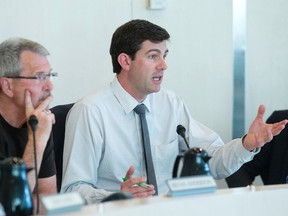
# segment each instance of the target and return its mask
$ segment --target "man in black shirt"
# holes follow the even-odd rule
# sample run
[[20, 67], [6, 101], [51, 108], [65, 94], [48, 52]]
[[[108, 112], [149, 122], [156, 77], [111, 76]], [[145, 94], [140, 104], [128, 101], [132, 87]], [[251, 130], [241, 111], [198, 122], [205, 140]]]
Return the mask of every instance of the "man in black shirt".
[[34, 191], [35, 185], [34, 148], [33, 147], [33, 133], [31, 127], [26, 123], [32, 114], [38, 118], [38, 124], [35, 134], [36, 140], [37, 168], [39, 180], [39, 194], [47, 194], [56, 193], [56, 173], [53, 148], [53, 142], [51, 136], [51, 128], [55, 120], [53, 115], [48, 108], [49, 104], [52, 99], [51, 93], [53, 86], [50, 77], [58, 74], [51, 72], [51, 67], [47, 59], [49, 52], [41, 45], [33, 41], [21, 38], [11, 38], [0, 43], [0, 160], [9, 157], [14, 156], [22, 158], [26, 164], [28, 168], [34, 168], [34, 169], [27, 174], [31, 190]]

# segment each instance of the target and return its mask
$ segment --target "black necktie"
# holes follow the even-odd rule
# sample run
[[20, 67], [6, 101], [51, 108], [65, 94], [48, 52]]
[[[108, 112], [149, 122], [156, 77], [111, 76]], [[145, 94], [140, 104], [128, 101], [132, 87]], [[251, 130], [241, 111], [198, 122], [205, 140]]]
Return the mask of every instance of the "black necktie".
[[152, 157], [150, 143], [149, 133], [145, 116], [145, 105], [143, 104], [137, 105], [134, 109], [135, 112], [140, 115], [141, 128], [142, 136], [142, 140], [144, 151], [145, 163], [147, 176], [147, 180], [148, 184], [150, 184], [154, 185], [155, 189], [155, 194], [153, 195], [157, 195], [158, 193], [157, 183], [156, 180], [154, 167]]

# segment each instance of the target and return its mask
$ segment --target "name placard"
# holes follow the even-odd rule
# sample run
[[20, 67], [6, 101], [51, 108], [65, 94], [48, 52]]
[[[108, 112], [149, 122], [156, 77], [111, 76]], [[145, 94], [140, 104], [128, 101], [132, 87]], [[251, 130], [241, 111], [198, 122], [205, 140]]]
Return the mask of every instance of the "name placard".
[[84, 201], [78, 192], [71, 192], [69, 193], [60, 194], [54, 195], [43, 196], [42, 195], [41, 200], [46, 209], [47, 213], [47, 215], [59, 214], [61, 213], [80, 210], [84, 204]]
[[192, 176], [186, 177], [174, 178], [166, 181], [169, 188], [169, 192], [168, 195], [171, 196], [178, 196], [195, 194], [206, 193], [215, 192], [217, 187], [217, 185], [215, 181], [212, 176], [203, 176], [201, 175], [197, 176]]

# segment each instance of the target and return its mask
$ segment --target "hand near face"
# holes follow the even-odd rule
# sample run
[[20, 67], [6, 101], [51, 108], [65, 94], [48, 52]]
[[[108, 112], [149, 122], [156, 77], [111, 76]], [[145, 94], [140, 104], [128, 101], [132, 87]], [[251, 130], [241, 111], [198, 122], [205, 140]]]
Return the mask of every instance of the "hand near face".
[[268, 124], [264, 122], [263, 117], [265, 112], [265, 108], [264, 105], [260, 105], [258, 109], [258, 113], [256, 117], [252, 123], [247, 134], [247, 135], [244, 140], [243, 144], [246, 149], [250, 151], [256, 148], [260, 148], [261, 147], [272, 140], [274, 136], [278, 135], [285, 127], [286, 123], [287, 124], [288, 120], [283, 120], [280, 122], [272, 124]]
[[[31, 115], [35, 115], [38, 121], [36, 132], [37, 141], [40, 143], [46, 143], [50, 136], [51, 130], [52, 130], [52, 126], [55, 122], [55, 117], [53, 113], [49, 110], [47, 108], [52, 99], [52, 96], [48, 96], [45, 100], [41, 101], [41, 102], [37, 107], [33, 107], [33, 105], [30, 92], [27, 89], [25, 92], [25, 97], [26, 117], [28, 121]], [[29, 135], [31, 132], [31, 128], [29, 124]], [[44, 142], [40, 142], [39, 138], [40, 139]]]
[[134, 166], [130, 166], [125, 176], [128, 180], [125, 181], [121, 183], [121, 191], [125, 191], [130, 193], [133, 194], [134, 197], [147, 197], [152, 196], [155, 192], [154, 187], [153, 185], [149, 185], [151, 186], [150, 188], [146, 188], [139, 186], [137, 186], [138, 183], [142, 183], [147, 181], [146, 177], [142, 177], [132, 178], [133, 173], [134, 175], [135, 168]]

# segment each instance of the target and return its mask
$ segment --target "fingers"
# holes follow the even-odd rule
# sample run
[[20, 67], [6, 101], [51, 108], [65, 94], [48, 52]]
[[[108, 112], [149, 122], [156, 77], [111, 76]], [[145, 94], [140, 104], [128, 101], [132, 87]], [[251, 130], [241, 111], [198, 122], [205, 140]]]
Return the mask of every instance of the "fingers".
[[[143, 198], [151, 196], [154, 194], [155, 194], [155, 192], [154, 188], [152, 189], [147, 190], [147, 188], [144, 192], [143, 189], [141, 192], [141, 188], [142, 187], [134, 187], [138, 189], [136, 190], [138, 191], [133, 192], [129, 192], [132, 193], [134, 197], [141, 198]], [[138, 190], [139, 188], [140, 188], [140, 190]]]
[[256, 118], [259, 119], [263, 119], [265, 111], [265, 106], [264, 105], [260, 105], [258, 109], [258, 113]]
[[133, 173], [134, 175], [135, 167], [132, 165], [131, 165], [126, 173], [125, 178], [129, 179], [132, 178]]
[[150, 187], [148, 188], [139, 186], [136, 184], [142, 183], [147, 181], [146, 177], [140, 177], [136, 178], [131, 178], [121, 183], [121, 191], [126, 191], [132, 194], [136, 197], [143, 197], [152, 196], [155, 192], [154, 186], [153, 185], [149, 185]]
[[126, 181], [123, 183], [126, 183], [126, 186], [131, 187], [135, 187], [138, 183], [145, 182], [147, 181], [146, 177], [139, 177], [135, 178], [130, 178]]
[[288, 121], [288, 120], [282, 120], [281, 122], [275, 123], [273, 124], [272, 128], [272, 132], [273, 136], [275, 136], [279, 134], [285, 127]]
[[52, 101], [52, 96], [48, 96], [47, 98], [40, 103], [36, 109], [40, 111], [45, 110], [47, 110], [51, 101]]
[[41, 101], [41, 102], [38, 106], [34, 108], [33, 102], [32, 101], [31, 94], [29, 90], [25, 90], [25, 109], [26, 117], [29, 118], [31, 114], [38, 111], [39, 112], [47, 109], [48, 108], [50, 103], [52, 99], [52, 96], [48, 96], [45, 100]]
[[278, 135], [285, 127], [285, 126], [288, 122], [288, 120], [283, 120], [280, 122], [279, 122], [272, 124], [265, 124], [264, 122], [263, 126], [259, 127], [261, 128], [256, 130], [252, 133], [248, 133], [245, 139], [243, 144], [246, 149], [249, 150], [259, 147], [261, 147], [272, 140], [274, 136]]
[[139, 183], [144, 183], [148, 180], [147, 179], [146, 177], [142, 177], [132, 178], [132, 174], [133, 175], [135, 171], [135, 167], [133, 166], [134, 165], [130, 166], [126, 173], [125, 177], [127, 180], [121, 183], [121, 191], [126, 191], [132, 194], [136, 197], [145, 197], [152, 196], [155, 192], [153, 184], [152, 186], [151, 184], [149, 188], [138, 186]]
[[34, 109], [32, 102], [31, 95], [29, 91], [27, 90], [25, 90], [25, 111], [27, 119], [29, 117], [31, 117], [29, 116], [33, 113]]
[[55, 125], [56, 120], [55, 122], [55, 115], [48, 109], [44, 109], [46, 110], [42, 110], [42, 112], [39, 112], [43, 115], [44, 113], [44, 118], [47, 120], [51, 121], [53, 125], [54, 123]]
[[252, 123], [248, 131], [247, 138], [244, 139], [244, 143], [243, 144], [246, 149], [249, 150], [256, 148], [262, 147], [265, 143], [270, 142], [273, 138], [273, 137], [277, 135], [284, 129], [286, 124], [287, 124], [288, 120], [283, 120], [280, 122], [272, 124], [268, 124], [263, 121], [263, 117], [265, 112], [265, 107], [264, 105], [260, 105], [258, 109], [258, 113], [256, 117]]

